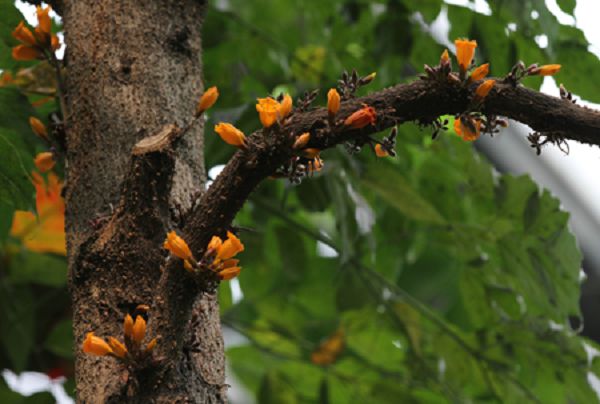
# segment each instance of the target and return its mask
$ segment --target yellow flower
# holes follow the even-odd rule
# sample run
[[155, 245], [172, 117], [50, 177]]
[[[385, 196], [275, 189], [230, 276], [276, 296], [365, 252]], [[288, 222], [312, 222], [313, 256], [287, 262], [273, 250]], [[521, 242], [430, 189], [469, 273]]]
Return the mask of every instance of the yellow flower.
[[94, 336], [94, 332], [88, 332], [82, 346], [84, 352], [90, 354], [100, 356], [104, 356], [113, 352], [110, 346], [101, 338]]
[[470, 66], [474, 56], [475, 49], [477, 46], [477, 42], [473, 40], [471, 41], [464, 39], [455, 39], [456, 51], [456, 55], [459, 66], [462, 73], [466, 72], [469, 67]]
[[336, 115], [340, 108], [341, 97], [340, 96], [336, 89], [333, 88], [328, 91], [327, 97], [328, 101], [327, 105], [328, 111], [329, 116], [332, 118]]
[[478, 86], [475, 92], [475, 96], [477, 100], [483, 100], [488, 94], [494, 86], [495, 84], [495, 80], [489, 79], [491, 80], [486, 80], [481, 84]]
[[22, 43], [29, 46], [37, 46], [37, 41], [34, 35], [29, 28], [26, 27], [24, 22], [22, 20], [14, 30], [13, 29], [12, 36]]
[[531, 74], [533, 75], [550, 76], [555, 74], [559, 72], [561, 68], [561, 65], [557, 64], [552, 64], [548, 65], [545, 65], [541, 66], [534, 70]]
[[218, 249], [217, 252], [216, 260], [222, 261], [227, 260], [235, 256], [240, 252], [244, 251], [244, 246], [238, 238], [232, 233], [228, 231], [227, 234], [228, 238], [222, 244]]
[[14, 60], [21, 61], [29, 61], [43, 58], [43, 53], [39, 49], [32, 47], [24, 45], [18, 45], [12, 48], [12, 56]]
[[43, 152], [36, 155], [34, 163], [37, 169], [42, 173], [48, 172], [54, 167], [55, 163], [52, 152]]
[[222, 123], [215, 125], [214, 129], [225, 142], [231, 145], [238, 147], [244, 147], [246, 144], [246, 138], [243, 132], [238, 129], [234, 126], [228, 123]]
[[217, 87], [213, 86], [206, 90], [198, 102], [196, 110], [196, 114], [199, 115], [203, 112], [212, 107], [218, 98], [219, 94]]
[[119, 341], [113, 337], [111, 336], [109, 339], [108, 343], [112, 350], [113, 354], [119, 357], [120, 358], [124, 358], [127, 354], [127, 348]]
[[355, 129], [359, 129], [369, 125], [375, 124], [377, 117], [376, 110], [372, 107], [368, 106], [364, 106], [364, 107], [350, 115], [344, 122], [344, 126], [350, 127]]
[[192, 254], [186, 242], [182, 238], [177, 235], [175, 231], [172, 231], [167, 234], [167, 238], [164, 243], [163, 247], [168, 250], [174, 255], [184, 260], [188, 260], [193, 259]]
[[376, 144], [375, 147], [375, 153], [377, 157], [385, 157], [389, 156], [389, 153], [380, 145], [382, 144]]
[[292, 149], [300, 149], [306, 146], [306, 145], [310, 139], [311, 136], [309, 132], [306, 132], [299, 136], [298, 137], [294, 143], [292, 147], [294, 148]]
[[133, 328], [132, 335], [132, 341], [138, 344], [142, 344], [141, 343], [145, 336], [146, 328], [146, 322], [142, 316], [138, 315], [136, 318]]
[[232, 267], [226, 268], [219, 272], [218, 275], [221, 280], [229, 280], [234, 278], [240, 274], [241, 268], [237, 266]]
[[133, 331], [134, 323], [133, 319], [129, 313], [125, 317], [123, 326], [124, 332], [124, 334], [126, 337], [131, 339], [133, 335]]
[[478, 81], [484, 78], [488, 75], [489, 71], [489, 63], [486, 63], [476, 68], [471, 74], [469, 81], [472, 82]]
[[41, 138], [47, 141], [48, 139], [48, 133], [46, 128], [44, 124], [38, 119], [32, 116], [29, 119], [29, 121], [31, 128], [36, 135]]
[[292, 109], [293, 101], [290, 95], [289, 94], [285, 94], [280, 104], [280, 112], [281, 118], [287, 117], [286, 116], [290, 113]]
[[459, 118], [454, 121], [454, 129], [458, 136], [460, 136], [463, 140], [468, 141], [474, 141], [480, 136], [480, 132], [481, 120], [477, 119], [469, 119], [466, 124]]

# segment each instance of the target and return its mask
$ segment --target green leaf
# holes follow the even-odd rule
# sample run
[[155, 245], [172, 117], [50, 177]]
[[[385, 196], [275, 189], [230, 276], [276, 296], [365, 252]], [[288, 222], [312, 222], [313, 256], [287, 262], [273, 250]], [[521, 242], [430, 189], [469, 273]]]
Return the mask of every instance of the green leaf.
[[390, 164], [383, 163], [377, 165], [373, 164], [369, 166], [365, 178], [361, 181], [362, 185], [370, 189], [374, 192], [390, 205], [411, 219], [440, 225], [445, 223], [445, 219], [440, 214], [428, 201], [422, 198], [419, 194], [397, 170], [394, 170]]
[[293, 384], [277, 372], [269, 371], [264, 377], [257, 395], [259, 404], [294, 404], [298, 403]]
[[35, 283], [55, 287], [62, 287], [66, 285], [67, 277], [67, 265], [65, 259], [60, 257], [49, 254], [41, 254], [28, 251], [22, 251], [19, 255], [15, 256], [10, 268], [10, 277], [15, 284], [26, 283]]
[[17, 372], [24, 370], [27, 364], [29, 356], [34, 344], [34, 337], [35, 311], [33, 294], [29, 288], [19, 287], [7, 287], [0, 295], [0, 343], [11, 362], [13, 370]]
[[568, 14], [573, 15], [574, 11], [575, 8], [577, 3], [576, 0], [557, 0], [557, 4], [558, 4], [562, 11]]
[[12, 57], [12, 47], [18, 43], [11, 35], [11, 33], [18, 24], [24, 18], [15, 6], [13, 0], [0, 0], [0, 10], [3, 10], [0, 14], [0, 69], [12, 69], [22, 63], [15, 61]]
[[58, 356], [69, 359], [73, 358], [73, 345], [72, 320], [63, 320], [55, 326], [48, 336], [45, 342], [45, 348]]

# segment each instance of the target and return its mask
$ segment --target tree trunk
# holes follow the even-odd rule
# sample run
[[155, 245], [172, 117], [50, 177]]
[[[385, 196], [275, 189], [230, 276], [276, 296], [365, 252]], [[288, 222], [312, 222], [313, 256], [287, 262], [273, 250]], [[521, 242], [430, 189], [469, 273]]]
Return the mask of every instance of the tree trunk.
[[[202, 123], [198, 122], [182, 135], [180, 129], [192, 120], [196, 100], [202, 91], [201, 40], [200, 30], [206, 2], [198, 0], [158, 0], [143, 2], [128, 0], [64, 0], [62, 7], [67, 50], [66, 183], [66, 225], [70, 285], [73, 300], [77, 390], [78, 401], [86, 403], [121, 402], [224, 402], [224, 354], [215, 289], [189, 295], [195, 302], [193, 311], [181, 309], [184, 335], [169, 335], [153, 316], [153, 309], [157, 304], [157, 287], [164, 269], [166, 253], [161, 246], [167, 231], [177, 227], [179, 219], [192, 207], [194, 198], [204, 188], [203, 141]], [[172, 346], [168, 357], [155, 358], [151, 369], [132, 369], [109, 357], [83, 355], [81, 345], [86, 333], [92, 331], [101, 337], [114, 336], [123, 341], [122, 319], [140, 304], [149, 305], [149, 332], [157, 336], [159, 344]], [[164, 153], [136, 160], [131, 151], [137, 142], [161, 131], [181, 134]]]

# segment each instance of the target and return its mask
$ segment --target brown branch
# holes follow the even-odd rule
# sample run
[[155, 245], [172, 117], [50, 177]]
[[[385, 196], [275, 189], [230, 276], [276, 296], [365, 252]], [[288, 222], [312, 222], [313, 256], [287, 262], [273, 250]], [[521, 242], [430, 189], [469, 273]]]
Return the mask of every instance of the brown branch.
[[[257, 131], [249, 137], [248, 148], [239, 150], [196, 205], [183, 219], [184, 226], [179, 233], [188, 243], [196, 257], [201, 257], [212, 235], [223, 235], [253, 190], [265, 179], [294, 156], [292, 145], [296, 136], [306, 132], [312, 133], [308, 147], [325, 149], [350, 140], [363, 138], [371, 134], [407, 121], [420, 120], [427, 121], [446, 114], [457, 114], [465, 111], [471, 103], [473, 88], [430, 80], [423, 80], [382, 90], [365, 97], [345, 101], [337, 116], [335, 127], [329, 126], [326, 109], [320, 108], [305, 112], [295, 112], [280, 125]], [[526, 88], [498, 82], [494, 90], [487, 96], [482, 112], [509, 117], [529, 125], [535, 130], [560, 132], [567, 138], [600, 146], [600, 113]], [[161, 339], [156, 351], [159, 357], [173, 359], [181, 355], [185, 347], [184, 334], [189, 320], [193, 302], [198, 294], [212, 291], [217, 284], [209, 274], [198, 276], [188, 274], [184, 269], [181, 260], [172, 258], [164, 269], [156, 293], [151, 320], [154, 334]], [[343, 127], [342, 120], [364, 105], [373, 106], [379, 112], [376, 125], [357, 130], [349, 130]]]

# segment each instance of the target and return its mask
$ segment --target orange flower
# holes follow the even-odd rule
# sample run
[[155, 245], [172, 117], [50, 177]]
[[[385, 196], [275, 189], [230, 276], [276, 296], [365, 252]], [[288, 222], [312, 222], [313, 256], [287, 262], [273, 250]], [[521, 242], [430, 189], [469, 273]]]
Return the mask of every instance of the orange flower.
[[147, 344], [146, 348], [146, 352], [149, 352], [153, 350], [157, 343], [157, 339], [155, 338], [154, 338]]
[[14, 215], [11, 230], [11, 236], [21, 239], [26, 248], [35, 252], [47, 252], [66, 255], [66, 248], [64, 226], [64, 218], [65, 206], [61, 194], [62, 185], [55, 173], [49, 173], [46, 182], [39, 173], [32, 173], [34, 185], [36, 189], [36, 205], [37, 217], [34, 213], [27, 211], [16, 211]]
[[318, 155], [313, 158], [307, 162], [308, 173], [312, 174], [315, 172], [319, 172], [323, 168], [324, 164], [323, 160]]
[[216, 260], [227, 260], [235, 256], [240, 252], [244, 251], [244, 247], [239, 238], [229, 231], [227, 233], [228, 238], [224, 241], [217, 251]]
[[54, 52], [55, 51], [59, 49], [61, 45], [59, 39], [57, 35], [52, 34], [51, 39], [51, 48]]
[[51, 170], [55, 165], [55, 161], [52, 152], [41, 152], [43, 153], [38, 153], [34, 160], [34, 163], [36, 167], [41, 173], [45, 173]]
[[24, 44], [32, 47], [37, 45], [36, 39], [34, 35], [29, 28], [26, 27], [24, 21], [21, 21], [16, 28], [12, 31], [12, 36], [19, 41]]
[[100, 356], [104, 356], [113, 352], [110, 346], [101, 338], [94, 336], [94, 332], [88, 332], [82, 346], [84, 352], [90, 354]]
[[51, 19], [48, 13], [51, 11], [51, 7], [42, 8], [41, 6], [37, 6], [36, 11], [38, 22], [38, 27], [40, 31], [44, 33], [49, 35], [51, 32]]
[[311, 355], [311, 361], [317, 365], [328, 365], [334, 363], [342, 352], [344, 348], [344, 335], [343, 330], [339, 329], [322, 343]]
[[193, 259], [192, 254], [186, 242], [182, 238], [177, 235], [175, 231], [172, 231], [167, 234], [167, 238], [164, 242], [163, 247], [168, 250], [174, 255], [184, 260], [188, 260]]
[[132, 335], [132, 341], [138, 344], [142, 344], [141, 343], [145, 336], [146, 330], [146, 322], [142, 316], [138, 315], [136, 318], [133, 328]]
[[449, 54], [447, 49], [445, 49], [442, 54], [440, 58], [440, 64], [446, 64], [450, 62]]
[[298, 137], [294, 143], [292, 147], [294, 149], [300, 149], [306, 146], [306, 145], [310, 139], [311, 136], [309, 132], [306, 132], [299, 136]]
[[321, 150], [316, 148], [307, 148], [309, 149], [304, 149], [302, 152], [303, 157], [307, 158], [308, 159], [312, 159], [319, 156]]
[[43, 58], [43, 53], [39, 49], [32, 47], [24, 45], [18, 45], [12, 48], [12, 56], [14, 60], [21, 61], [29, 61]]
[[127, 354], [127, 348], [119, 341], [113, 337], [111, 336], [109, 339], [108, 344], [112, 350], [113, 354], [120, 358], [124, 358]]
[[289, 94], [285, 94], [280, 104], [280, 112], [281, 118], [287, 117], [286, 116], [290, 113], [292, 109], [293, 101], [290, 95]]
[[256, 107], [259, 114], [260, 121], [264, 127], [270, 127], [277, 121], [280, 105], [275, 99], [271, 98], [259, 98]]
[[48, 133], [46, 128], [44, 124], [38, 119], [32, 116], [29, 119], [29, 121], [32, 131], [39, 137], [47, 141], [48, 139]]
[[212, 107], [215, 103], [219, 96], [218, 88], [214, 86], [206, 90], [198, 102], [196, 110], [196, 114], [199, 115], [203, 112]]
[[243, 132], [238, 129], [234, 126], [228, 123], [222, 123], [222, 122], [216, 125], [215, 125], [214, 129], [226, 143], [238, 147], [246, 147], [246, 138]]
[[385, 150], [383, 148], [381, 145], [382, 144], [376, 144], [375, 147], [375, 153], [377, 157], [385, 157], [389, 156], [389, 153]]
[[478, 81], [484, 78], [488, 75], [489, 71], [489, 63], [486, 63], [476, 68], [471, 74], [469, 81], [472, 82]]
[[216, 236], [213, 236], [207, 247], [207, 251], [210, 250], [214, 250], [214, 251], [218, 250], [221, 246], [222, 245], [222, 241], [220, 237]]
[[241, 268], [237, 266], [233, 266], [235, 267], [230, 267], [223, 270], [218, 273], [219, 278], [222, 280], [229, 280], [234, 278], [240, 274]]
[[458, 61], [461, 72], [464, 73], [468, 69], [472, 62], [474, 55], [475, 49], [477, 46], [477, 41], [470, 41], [466, 39], [455, 39], [457, 61]]
[[376, 110], [372, 107], [368, 106], [364, 106], [364, 107], [350, 115], [344, 122], [344, 125], [351, 128], [358, 129], [362, 128], [366, 126], [375, 124], [377, 117]]
[[481, 84], [478, 86], [475, 92], [475, 98], [478, 100], [483, 100], [489, 93], [494, 86], [495, 84], [495, 80], [491, 79], [490, 80], [486, 80]]
[[327, 105], [329, 117], [332, 118], [336, 115], [340, 108], [341, 97], [340, 96], [336, 89], [333, 88], [328, 91], [327, 97], [328, 101]]
[[130, 314], [127, 314], [125, 317], [123, 327], [124, 331], [124, 335], [128, 338], [132, 338], [133, 334], [134, 321]]
[[477, 119], [469, 119], [468, 123], [465, 123], [459, 118], [454, 121], [454, 129], [458, 136], [462, 138], [466, 141], [474, 141], [480, 136], [480, 132], [481, 120]]
[[552, 64], [548, 65], [544, 65], [537, 68], [532, 71], [531, 74], [532, 75], [550, 76], [555, 74], [559, 72], [561, 68], [561, 65], [557, 64]]

